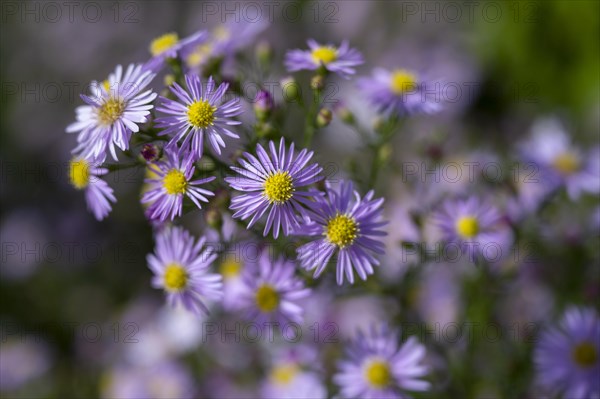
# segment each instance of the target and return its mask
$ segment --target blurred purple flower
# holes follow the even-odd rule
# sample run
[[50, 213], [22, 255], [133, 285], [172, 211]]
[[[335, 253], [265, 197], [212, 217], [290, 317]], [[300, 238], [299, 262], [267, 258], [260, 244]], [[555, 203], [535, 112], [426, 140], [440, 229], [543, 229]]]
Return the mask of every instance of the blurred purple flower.
[[297, 49], [288, 51], [286, 55], [285, 64], [288, 71], [293, 72], [301, 70], [316, 70], [320, 68], [324, 68], [328, 71], [336, 73], [345, 78], [348, 78], [356, 72], [354, 68], [364, 62], [362, 55], [355, 49], [349, 47], [348, 41], [343, 41], [339, 48], [331, 44], [321, 45], [314, 40], [310, 39], [307, 42], [309, 47], [308, 51]]
[[572, 144], [569, 135], [557, 120], [551, 119], [544, 119], [536, 123], [533, 127], [531, 137], [519, 147], [524, 161], [533, 162], [540, 170], [540, 176], [544, 184], [551, 189], [564, 185], [571, 200], [579, 198], [582, 192], [596, 194], [600, 193], [600, 147], [592, 148], [587, 155]]
[[242, 277], [244, 289], [240, 295], [237, 307], [240, 311], [245, 312], [247, 318], [260, 324], [269, 321], [284, 323], [294, 322], [301, 323], [303, 319], [303, 310], [299, 302], [310, 294], [311, 290], [306, 288], [301, 280], [294, 276], [295, 264], [282, 258], [272, 259], [272, 255], [269, 250], [264, 250], [261, 255], [256, 268], [246, 269]]
[[513, 239], [509, 226], [505, 222], [499, 211], [491, 204], [474, 197], [470, 197], [466, 199], [448, 200], [443, 203], [440, 210], [434, 216], [435, 222], [443, 232], [445, 241], [459, 245], [462, 252], [468, 254], [472, 262], [482, 258], [489, 261], [496, 261], [507, 255]]
[[333, 380], [340, 388], [340, 393], [342, 397], [372, 399], [387, 398], [407, 398], [403, 391], [425, 391], [430, 388], [430, 383], [422, 379], [428, 374], [428, 367], [422, 364], [425, 354], [425, 347], [412, 337], [399, 347], [398, 342], [398, 333], [383, 327], [377, 329], [373, 327], [367, 335], [361, 331], [347, 349], [347, 357], [338, 364], [338, 373], [334, 375]]
[[152, 58], [144, 64], [144, 70], [148, 70], [157, 73], [165, 66], [165, 61], [169, 58], [176, 58], [180, 52], [186, 51], [186, 49], [199, 45], [208, 39], [208, 35], [206, 31], [202, 30], [195, 33], [185, 38], [180, 40], [176, 32], [167, 33], [158, 37], [152, 41], [149, 47], [149, 50], [152, 55]]
[[600, 398], [600, 320], [595, 310], [590, 308], [582, 309], [570, 308], [565, 313], [560, 325], [544, 332], [541, 336], [534, 353], [534, 358], [537, 369], [538, 379], [541, 384], [549, 389], [554, 393], [563, 397], [573, 399]]
[[374, 69], [372, 77], [365, 77], [358, 79], [358, 86], [363, 92], [366, 97], [384, 114], [403, 116], [420, 113], [429, 114], [435, 113], [441, 110], [441, 98], [434, 89], [438, 84], [424, 80], [415, 72], [403, 69], [397, 69], [390, 71], [380, 68]]

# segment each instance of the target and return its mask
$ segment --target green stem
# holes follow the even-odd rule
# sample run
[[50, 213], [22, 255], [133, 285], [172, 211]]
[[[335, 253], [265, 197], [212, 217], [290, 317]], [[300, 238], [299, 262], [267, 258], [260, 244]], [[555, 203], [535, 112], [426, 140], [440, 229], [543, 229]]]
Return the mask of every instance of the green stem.
[[304, 140], [304, 147], [309, 147], [311, 143], [317, 128], [316, 123], [316, 118], [320, 102], [321, 102], [321, 90], [313, 90], [313, 100], [311, 103], [310, 108], [306, 115], [305, 123]]

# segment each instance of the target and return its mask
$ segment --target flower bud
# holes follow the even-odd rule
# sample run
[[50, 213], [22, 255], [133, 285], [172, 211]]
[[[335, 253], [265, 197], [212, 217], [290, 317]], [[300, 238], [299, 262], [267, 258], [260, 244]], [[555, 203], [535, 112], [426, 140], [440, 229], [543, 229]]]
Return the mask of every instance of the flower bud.
[[282, 89], [283, 97], [284, 101], [289, 102], [294, 102], [300, 95], [300, 88], [298, 84], [292, 76], [282, 79], [280, 82]]
[[271, 46], [268, 42], [263, 40], [256, 45], [255, 52], [258, 62], [262, 65], [269, 65], [271, 62], [272, 54], [272, 50]]
[[175, 76], [172, 74], [168, 74], [164, 76], [164, 80], [163, 81], [165, 86], [171, 86], [175, 81]]
[[253, 107], [257, 118], [259, 121], [263, 121], [267, 119], [271, 112], [274, 107], [274, 103], [272, 95], [266, 90], [262, 89], [256, 95]]
[[269, 123], [260, 123], [255, 126], [257, 136], [261, 138], [268, 138], [273, 135], [275, 131], [274, 127]]
[[345, 123], [350, 125], [354, 124], [355, 120], [354, 114], [346, 107], [344, 103], [340, 101], [334, 106], [334, 110], [339, 119], [343, 121]]
[[319, 128], [325, 127], [329, 125], [332, 119], [333, 115], [332, 111], [328, 108], [321, 108], [317, 115], [316, 122], [316, 123]]
[[316, 75], [312, 77], [310, 85], [313, 90], [315, 90], [319, 91], [323, 89], [325, 84], [325, 80], [323, 76], [321, 75]]
[[154, 144], [145, 144], [142, 148], [140, 152], [141, 157], [147, 162], [156, 162], [160, 157], [160, 148]]
[[379, 149], [378, 153], [378, 157], [379, 161], [383, 164], [387, 163], [389, 161], [392, 154], [392, 146], [389, 144], [385, 144]]
[[207, 224], [214, 229], [219, 230], [222, 226], [222, 222], [223, 222], [221, 213], [218, 209], [214, 208], [210, 208], [206, 210], [205, 215], [205, 219]]

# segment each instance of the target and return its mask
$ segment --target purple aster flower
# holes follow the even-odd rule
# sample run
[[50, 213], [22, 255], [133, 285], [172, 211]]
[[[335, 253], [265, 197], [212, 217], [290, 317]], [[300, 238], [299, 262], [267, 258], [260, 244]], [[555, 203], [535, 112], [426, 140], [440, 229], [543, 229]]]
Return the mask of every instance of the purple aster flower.
[[307, 222], [296, 233], [319, 238], [298, 248], [298, 259], [303, 267], [309, 270], [315, 269], [314, 277], [318, 277], [324, 270], [332, 256], [337, 255], [336, 268], [337, 282], [340, 286], [344, 280], [344, 273], [350, 284], [354, 283], [354, 268], [362, 280], [366, 280], [367, 276], [373, 273], [373, 265], [380, 265], [374, 254], [384, 254], [384, 244], [377, 238], [387, 234], [379, 229], [388, 223], [381, 220], [383, 199], [372, 200], [374, 192], [370, 191], [363, 199], [355, 190], [351, 181], [341, 181], [339, 192], [333, 189], [330, 184], [326, 182], [327, 192], [327, 197], [316, 197], [308, 214]]
[[318, 373], [302, 369], [300, 365], [290, 362], [274, 364], [269, 372], [269, 376], [263, 382], [260, 389], [261, 397], [265, 399], [295, 399], [300, 398], [323, 399], [327, 398], [327, 391], [323, 383], [322, 378]]
[[222, 98], [228, 87], [228, 83], [222, 83], [215, 91], [215, 83], [211, 76], [204, 91], [199, 76], [186, 75], [185, 80], [189, 93], [176, 83], [169, 88], [181, 102], [161, 97], [161, 105], [156, 109], [171, 116], [156, 118], [156, 127], [166, 129], [158, 134], [173, 136], [167, 146], [175, 147], [178, 141], [182, 140], [181, 149], [190, 148], [193, 156], [198, 159], [202, 156], [204, 135], [206, 131], [213, 150], [218, 154], [222, 154], [220, 147], [226, 147], [222, 135], [239, 139], [238, 135], [229, 130], [228, 126], [237, 125], [241, 123], [230, 118], [234, 116], [241, 114], [241, 105], [238, 98], [231, 99], [222, 105]]
[[537, 369], [539, 382], [556, 394], [561, 394], [565, 398], [575, 399], [600, 398], [600, 319], [595, 310], [590, 308], [584, 309], [571, 308], [566, 311], [560, 325], [543, 332], [534, 353], [534, 358]]
[[253, 42], [258, 34], [260, 34], [268, 25], [267, 19], [259, 19], [261, 20], [251, 22], [243, 20], [239, 22], [235, 22], [231, 20], [214, 28], [210, 33], [207, 40], [195, 45], [186, 47], [182, 52], [182, 55], [188, 68], [192, 70], [197, 70], [206, 64], [209, 60], [218, 58], [223, 59], [225, 63], [229, 62], [233, 57], [237, 51]]
[[348, 78], [356, 72], [354, 68], [364, 62], [362, 55], [355, 49], [349, 47], [348, 41], [343, 41], [339, 48], [330, 44], [322, 45], [311, 39], [307, 41], [310, 50], [306, 51], [298, 49], [289, 51], [286, 55], [285, 64], [288, 71], [291, 72], [302, 70], [316, 70], [322, 67], [328, 71], [336, 73], [345, 78]]
[[497, 208], [487, 202], [481, 201], [474, 196], [467, 199], [448, 200], [442, 204], [441, 209], [434, 215], [435, 221], [443, 233], [445, 241], [458, 245], [462, 252], [469, 255], [471, 261], [481, 258], [488, 261], [496, 261], [507, 255], [513, 238], [509, 227], [504, 220]]
[[101, 84], [95, 81], [91, 83], [90, 88], [93, 96], [81, 95], [81, 98], [89, 105], [79, 106], [76, 110], [78, 120], [67, 127], [67, 133], [79, 132], [78, 145], [73, 152], [85, 158], [104, 161], [107, 148], [109, 149], [113, 159], [117, 159], [115, 145], [122, 150], [127, 150], [132, 133], [140, 131], [138, 124], [145, 123], [152, 107], [151, 103], [157, 95], [152, 90], [142, 91], [152, 80], [155, 76], [151, 72], [142, 70], [141, 65], [130, 64], [124, 74], [121, 65], [117, 66], [115, 72], [109, 75], [108, 79]]
[[112, 208], [110, 202], [116, 203], [112, 188], [103, 180], [98, 177], [108, 173], [108, 169], [99, 167], [100, 165], [80, 157], [76, 157], [70, 161], [70, 171], [69, 175], [71, 184], [77, 189], [85, 191], [85, 197], [88, 209], [93, 213], [97, 220], [102, 220], [108, 215]]
[[239, 304], [235, 307], [245, 313], [248, 319], [261, 323], [272, 321], [282, 323], [294, 322], [302, 323], [304, 311], [298, 302], [310, 294], [310, 289], [306, 288], [301, 280], [294, 276], [295, 264], [282, 258], [272, 259], [272, 254], [267, 250], [263, 250], [256, 267], [245, 269], [242, 278], [244, 286], [243, 292], [239, 296]]
[[409, 397], [403, 391], [425, 391], [430, 388], [430, 383], [422, 379], [428, 374], [428, 367], [422, 363], [425, 356], [425, 347], [414, 337], [409, 338], [405, 343], [399, 346], [399, 340], [398, 333], [383, 327], [379, 329], [371, 328], [369, 335], [360, 331], [356, 339], [349, 345], [346, 358], [338, 364], [338, 373], [334, 375], [333, 380], [340, 388], [340, 395], [346, 398], [385, 399]]
[[223, 308], [226, 310], [234, 310], [239, 302], [239, 297], [245, 290], [245, 284], [243, 280], [243, 274], [250, 273], [248, 269], [256, 269], [256, 264], [261, 254], [261, 247], [257, 242], [247, 241], [241, 241], [233, 244], [228, 247], [220, 262], [219, 271], [224, 280], [224, 289]]
[[215, 176], [191, 181], [195, 171], [194, 160], [190, 153], [182, 153], [167, 149], [165, 153], [166, 160], [149, 165], [150, 170], [155, 173], [156, 177], [144, 180], [151, 186], [142, 197], [142, 203], [150, 203], [148, 214], [151, 219], [158, 219], [164, 222], [168, 217], [172, 220], [177, 216], [181, 216], [184, 195], [190, 198], [198, 208], [202, 208], [199, 201], [208, 202], [207, 196], [214, 196], [213, 192], [197, 187], [215, 179]]
[[155, 274], [151, 284], [156, 288], [161, 288], [166, 291], [168, 300], [171, 306], [181, 304], [187, 309], [197, 314], [204, 313], [209, 314], [208, 309], [204, 303], [203, 299], [219, 300], [222, 296], [222, 278], [219, 274], [207, 272], [209, 268], [217, 256], [210, 248], [203, 249], [205, 242], [204, 236], [196, 242], [194, 237], [181, 227], [171, 227], [157, 235], [155, 253], [147, 256], [149, 267]]
[[372, 77], [365, 77], [358, 80], [358, 86], [364, 93], [369, 100], [384, 114], [394, 114], [402, 116], [418, 113], [422, 113], [429, 114], [437, 112], [441, 109], [439, 93], [437, 89], [438, 84], [424, 80], [415, 72], [403, 69], [397, 69], [393, 71], [389, 71], [381, 68], [376, 68], [373, 72]]
[[281, 225], [285, 235], [289, 234], [299, 226], [299, 213], [304, 213], [303, 204], [309, 207], [313, 205], [310, 198], [317, 194], [313, 191], [298, 191], [299, 188], [312, 184], [323, 179], [319, 174], [323, 169], [316, 164], [307, 165], [314, 153], [304, 149], [295, 155], [293, 142], [286, 154], [285, 142], [282, 137], [277, 151], [273, 141], [269, 141], [270, 156], [259, 143], [256, 150], [258, 158], [248, 153], [244, 153], [246, 160], [240, 158], [239, 162], [243, 168], [233, 167], [231, 168], [242, 176], [224, 178], [233, 189], [249, 193], [232, 198], [230, 208], [236, 211], [233, 215], [234, 219], [240, 216], [242, 220], [252, 217], [248, 225], [248, 229], [268, 211], [266, 223], [263, 234], [267, 235], [272, 227], [275, 239], [279, 234]]
[[152, 41], [149, 47], [149, 50], [153, 57], [144, 65], [144, 69], [157, 73], [164, 67], [165, 61], [169, 58], [176, 58], [180, 52], [184, 52], [189, 48], [200, 45], [208, 39], [208, 35], [206, 31], [199, 31], [185, 38], [180, 40], [178, 34], [173, 32], [164, 34]]
[[531, 138], [521, 145], [520, 149], [524, 160], [535, 163], [540, 169], [539, 180], [543, 180], [543, 184], [550, 188], [565, 187], [570, 198], [577, 199], [583, 191], [595, 194], [600, 193], [600, 147], [594, 147], [587, 155], [572, 144], [571, 139], [560, 123], [553, 119], [546, 119], [538, 122], [533, 126]]

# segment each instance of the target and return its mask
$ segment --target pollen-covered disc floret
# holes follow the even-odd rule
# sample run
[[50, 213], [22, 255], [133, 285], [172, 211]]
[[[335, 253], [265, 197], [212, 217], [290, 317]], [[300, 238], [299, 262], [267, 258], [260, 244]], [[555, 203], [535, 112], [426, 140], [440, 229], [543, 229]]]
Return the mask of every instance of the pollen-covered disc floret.
[[213, 196], [214, 192], [198, 187], [215, 179], [214, 177], [192, 180], [195, 170], [193, 157], [188, 153], [180, 154], [173, 150], [165, 149], [164, 160], [148, 165], [154, 175], [144, 181], [150, 186], [142, 197], [141, 203], [150, 204], [147, 213], [150, 219], [164, 221], [181, 215], [184, 197], [189, 198], [198, 208], [202, 208], [200, 202], [208, 202], [207, 196]]
[[363, 77], [358, 79], [357, 85], [362, 92], [378, 109], [382, 113], [389, 115], [403, 116], [422, 113], [431, 114], [442, 110], [443, 98], [440, 87], [444, 86], [439, 82], [433, 82], [425, 79], [415, 72], [406, 69], [398, 68], [392, 71], [376, 67], [370, 77]]
[[143, 70], [142, 65], [131, 65], [124, 71], [120, 64], [104, 83], [93, 81], [90, 86], [91, 95], [80, 95], [87, 104], [76, 109], [77, 121], [66, 128], [67, 133], [78, 133], [78, 145], [73, 152], [79, 156], [89, 159], [95, 159], [101, 162], [105, 159], [107, 150], [111, 153], [113, 159], [117, 159], [115, 146], [127, 151], [132, 134], [139, 131], [139, 124], [146, 122], [150, 111], [153, 107], [152, 102], [157, 95], [150, 90], [143, 91], [152, 80], [154, 76], [151, 72]]
[[264, 185], [264, 196], [272, 203], [282, 204], [289, 200], [292, 196], [294, 191], [293, 181], [288, 171], [278, 171], [270, 174], [266, 179]]
[[240, 138], [237, 134], [230, 130], [230, 126], [241, 124], [232, 118], [242, 113], [238, 97], [223, 103], [223, 97], [228, 87], [228, 83], [223, 83], [217, 87], [212, 77], [209, 78], [205, 88], [203, 88], [200, 78], [195, 75], [185, 75], [187, 90], [175, 83], [169, 88], [177, 98], [178, 102], [161, 96], [161, 104], [156, 110], [169, 116], [156, 118], [156, 127], [163, 129], [159, 134], [170, 136], [168, 147], [175, 148], [179, 142], [182, 150], [189, 150], [195, 159], [199, 159], [203, 153], [205, 133], [215, 153], [221, 154], [221, 149], [226, 146], [223, 137]]
[[185, 268], [177, 263], [171, 263], [166, 266], [164, 274], [164, 286], [167, 291], [176, 292], [180, 291], [186, 288], [188, 284], [189, 278], [188, 273]]
[[154, 254], [147, 255], [148, 264], [154, 275], [152, 285], [156, 288], [160, 288], [165, 290], [169, 304], [173, 306], [180, 304], [188, 310], [194, 313], [208, 313], [208, 309], [204, 302], [206, 300], [218, 300], [222, 298], [222, 278], [219, 274], [208, 272], [217, 256], [210, 247], [204, 249], [205, 238], [203, 237], [198, 241], [184, 229], [180, 227], [170, 227], [160, 232], [156, 237], [156, 246]]
[[108, 169], [100, 167], [99, 163], [80, 157], [75, 157], [70, 161], [69, 168], [69, 179], [72, 186], [79, 190], [83, 190], [88, 208], [94, 215], [97, 220], [101, 220], [105, 218], [112, 209], [110, 202], [116, 203], [112, 188], [103, 180], [98, 177], [108, 173]]
[[301, 299], [306, 297], [310, 294], [310, 290], [304, 287], [303, 282], [294, 275], [295, 269], [294, 263], [281, 257], [275, 257], [272, 251], [265, 249], [260, 255], [257, 266], [245, 269], [242, 278], [243, 287], [235, 307], [241, 311], [247, 319], [260, 323], [269, 321], [273, 322], [286, 323], [293, 322], [301, 324], [304, 312], [301, 306]]
[[189, 123], [193, 126], [197, 128], [206, 128], [212, 125], [215, 119], [215, 112], [217, 109], [216, 107], [211, 105], [208, 101], [204, 100], [200, 100], [194, 102], [188, 106], [187, 114]]
[[324, 234], [329, 242], [341, 248], [345, 248], [347, 246], [352, 244], [357, 237], [358, 233], [358, 226], [353, 217], [342, 214], [337, 214], [329, 219], [325, 228]]
[[347, 347], [346, 356], [338, 365], [338, 370], [333, 379], [334, 383], [340, 388], [340, 396], [344, 397], [373, 399], [378, 398], [403, 398], [408, 397], [406, 391], [427, 391], [431, 385], [423, 379], [428, 373], [428, 367], [424, 364], [425, 348], [415, 337], [410, 337], [404, 344], [398, 345], [398, 333], [382, 326], [378, 328], [372, 327], [367, 334], [360, 331], [357, 336]]
[[326, 196], [316, 198], [301, 227], [297, 229], [296, 234], [312, 237], [322, 237], [297, 248], [298, 258], [302, 267], [308, 270], [315, 270], [314, 274], [315, 278], [323, 272], [332, 257], [336, 265], [337, 283], [341, 285], [345, 276], [350, 283], [354, 283], [354, 270], [363, 281], [374, 272], [373, 266], [379, 265], [376, 255], [384, 255], [384, 245], [380, 238], [387, 234], [380, 229], [388, 223], [382, 220], [382, 209], [383, 199], [374, 200], [372, 190], [362, 198], [355, 190], [352, 181], [341, 181], [339, 189], [335, 189], [330, 183], [326, 182]]
[[534, 352], [534, 359], [538, 383], [549, 391], [553, 396], [567, 398], [590, 398], [600, 396], [600, 345], [600, 318], [594, 308], [568, 308], [557, 326], [551, 326], [541, 333]]
[[233, 217], [244, 220], [251, 218], [248, 228], [252, 226], [267, 212], [266, 222], [263, 234], [266, 236], [272, 228], [274, 237], [277, 238], [281, 227], [286, 235], [291, 233], [299, 224], [305, 206], [309, 207], [313, 204], [310, 199], [315, 193], [302, 188], [310, 185], [322, 179], [319, 175], [322, 170], [317, 164], [307, 165], [314, 154], [304, 149], [295, 155], [293, 142], [287, 151], [283, 137], [277, 150], [273, 141], [269, 141], [269, 153], [259, 144], [256, 148], [256, 156], [244, 152], [245, 159], [240, 158], [239, 162], [242, 167], [231, 167], [239, 175], [226, 178], [226, 182], [234, 189], [246, 193], [232, 198], [231, 209], [235, 211]]
[[297, 49], [288, 51], [286, 55], [285, 64], [288, 71], [292, 72], [302, 70], [316, 70], [320, 68], [324, 68], [328, 71], [336, 73], [345, 78], [349, 77], [355, 73], [355, 67], [363, 63], [363, 56], [355, 49], [349, 47], [348, 41], [343, 41], [339, 47], [330, 44], [326, 45], [322, 45], [311, 39], [308, 42], [309, 51]]

